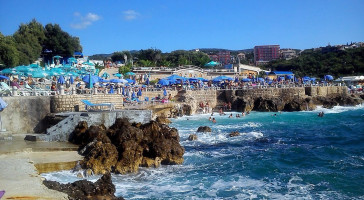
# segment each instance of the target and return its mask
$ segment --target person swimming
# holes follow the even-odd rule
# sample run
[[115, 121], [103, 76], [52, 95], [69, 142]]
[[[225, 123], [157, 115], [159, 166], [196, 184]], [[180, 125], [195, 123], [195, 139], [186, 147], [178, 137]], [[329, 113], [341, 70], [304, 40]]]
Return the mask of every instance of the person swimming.
[[209, 117], [209, 121], [212, 121], [212, 119], [213, 118]]
[[216, 121], [214, 117], [212, 120], [213, 123], [216, 123]]
[[229, 116], [229, 118], [232, 118], [233, 117], [232, 112]]
[[318, 115], [318, 117], [323, 117], [324, 116], [324, 112], [322, 110]]

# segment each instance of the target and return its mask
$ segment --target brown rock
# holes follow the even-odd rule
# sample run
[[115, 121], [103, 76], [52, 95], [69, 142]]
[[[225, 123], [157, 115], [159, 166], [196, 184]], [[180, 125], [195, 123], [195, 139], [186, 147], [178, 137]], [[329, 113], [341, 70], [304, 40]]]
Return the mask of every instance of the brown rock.
[[83, 180], [77, 181], [73, 183], [63, 184], [53, 181], [43, 181], [43, 184], [50, 189], [60, 191], [68, 194], [70, 199], [100, 199], [117, 200], [121, 200], [124, 198], [120, 197], [119, 198], [114, 195], [115, 191], [115, 187], [112, 182], [110, 173], [106, 173], [108, 174], [103, 175], [99, 180], [94, 183], [90, 182], [91, 181]]
[[82, 168], [90, 169], [96, 174], [103, 174], [112, 171], [118, 173], [122, 173], [137, 172], [140, 165], [147, 167], [153, 166], [157, 167], [161, 164], [183, 164], [183, 159], [184, 149], [179, 143], [180, 138], [177, 129], [168, 126], [155, 121], [145, 124], [130, 124], [127, 119], [117, 119], [115, 123], [108, 130], [104, 130], [102, 126], [91, 127], [86, 130], [75, 132], [73, 140], [81, 144], [87, 141], [93, 140], [84, 146], [79, 152], [86, 157], [81, 163]]
[[84, 160], [80, 163], [82, 167], [86, 169], [90, 169], [96, 174], [104, 174], [108, 172], [111, 172], [113, 167], [115, 166], [118, 160], [118, 152], [116, 148], [113, 144], [109, 143], [103, 143], [99, 141], [98, 141], [89, 146], [86, 150], [84, 154], [85, 155]]
[[195, 134], [190, 134], [188, 138], [188, 140], [193, 141], [198, 139], [197, 135]]
[[158, 116], [156, 119], [157, 122], [163, 124], [169, 124], [172, 122], [170, 120], [163, 115], [164, 116]]
[[240, 136], [239, 135], [241, 134], [237, 131], [234, 131], [230, 133], [229, 136], [230, 137]]
[[144, 156], [142, 162], [140, 166], [143, 167], [159, 167], [161, 164], [161, 158], [157, 157], [154, 159], [149, 158], [145, 157]]
[[211, 128], [207, 126], [200, 126], [197, 131], [198, 132], [212, 132]]

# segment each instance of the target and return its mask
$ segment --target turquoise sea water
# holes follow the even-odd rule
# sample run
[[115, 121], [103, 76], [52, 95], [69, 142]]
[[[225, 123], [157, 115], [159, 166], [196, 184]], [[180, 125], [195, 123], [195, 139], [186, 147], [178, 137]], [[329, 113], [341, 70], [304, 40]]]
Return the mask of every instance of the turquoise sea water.
[[[170, 126], [176, 127], [180, 131], [181, 143], [186, 149], [184, 165], [175, 166], [165, 166], [155, 169], [148, 169], [142, 168], [139, 173], [126, 175], [114, 175], [113, 180], [117, 190], [117, 194], [127, 199], [364, 199], [364, 105], [355, 107], [336, 107], [330, 110], [320, 109], [309, 112], [293, 112], [273, 113], [253, 112], [245, 117], [235, 118], [229, 119], [228, 115], [222, 116], [214, 115], [218, 123], [214, 124], [208, 120], [210, 114], [203, 115], [187, 116], [174, 120]], [[76, 174], [66, 171], [42, 175], [49, 180], [55, 180], [65, 183], [77, 180]], [[212, 133], [197, 133], [198, 141], [187, 141], [189, 134], [196, 133], [198, 126], [208, 126], [212, 127]], [[226, 136], [233, 131], [239, 131], [241, 136], [233, 137]], [[319, 111], [324, 111], [325, 115], [321, 118], [317, 116]], [[95, 181], [98, 177], [89, 178]]]

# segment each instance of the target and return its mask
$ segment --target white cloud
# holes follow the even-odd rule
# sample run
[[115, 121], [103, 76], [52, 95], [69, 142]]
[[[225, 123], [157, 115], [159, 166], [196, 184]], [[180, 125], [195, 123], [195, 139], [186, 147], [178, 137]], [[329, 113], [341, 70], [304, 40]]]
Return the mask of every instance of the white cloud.
[[127, 11], [123, 11], [124, 19], [130, 21], [136, 19], [139, 15], [140, 17], [140, 14], [134, 10], [125, 10]]
[[89, 13], [84, 16], [82, 16], [79, 12], [75, 12], [74, 15], [76, 18], [77, 23], [72, 23], [71, 26], [72, 28], [77, 29], [84, 29], [86, 28], [94, 22], [102, 18], [96, 14], [92, 13]]

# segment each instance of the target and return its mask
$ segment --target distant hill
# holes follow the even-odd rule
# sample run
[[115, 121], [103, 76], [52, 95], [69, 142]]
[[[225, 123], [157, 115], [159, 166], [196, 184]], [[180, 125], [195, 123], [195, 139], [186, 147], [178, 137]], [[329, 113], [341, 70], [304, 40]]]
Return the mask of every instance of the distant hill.
[[298, 57], [294, 58], [290, 60], [277, 60], [269, 62], [268, 64], [264, 66], [268, 69], [282, 71], [293, 71], [296, 75], [303, 76], [307, 75], [310, 76], [322, 77], [327, 74], [333, 75], [334, 77], [353, 75], [360, 75], [364, 74], [364, 46], [359, 48], [350, 49], [344, 50], [338, 50], [330, 52], [326, 52], [321, 49], [307, 49], [301, 52]]
[[107, 58], [111, 58], [111, 55], [113, 54], [96, 54], [88, 57], [90, 58], [88, 59], [93, 60], [103, 60]]
[[218, 48], [200, 48], [199, 50], [203, 52], [208, 54], [212, 54], [216, 53], [220, 51], [230, 51], [231, 53], [232, 54], [245, 53], [245, 54], [250, 53], [254, 52], [253, 51], [253, 49], [249, 49], [235, 50], [224, 49]]

